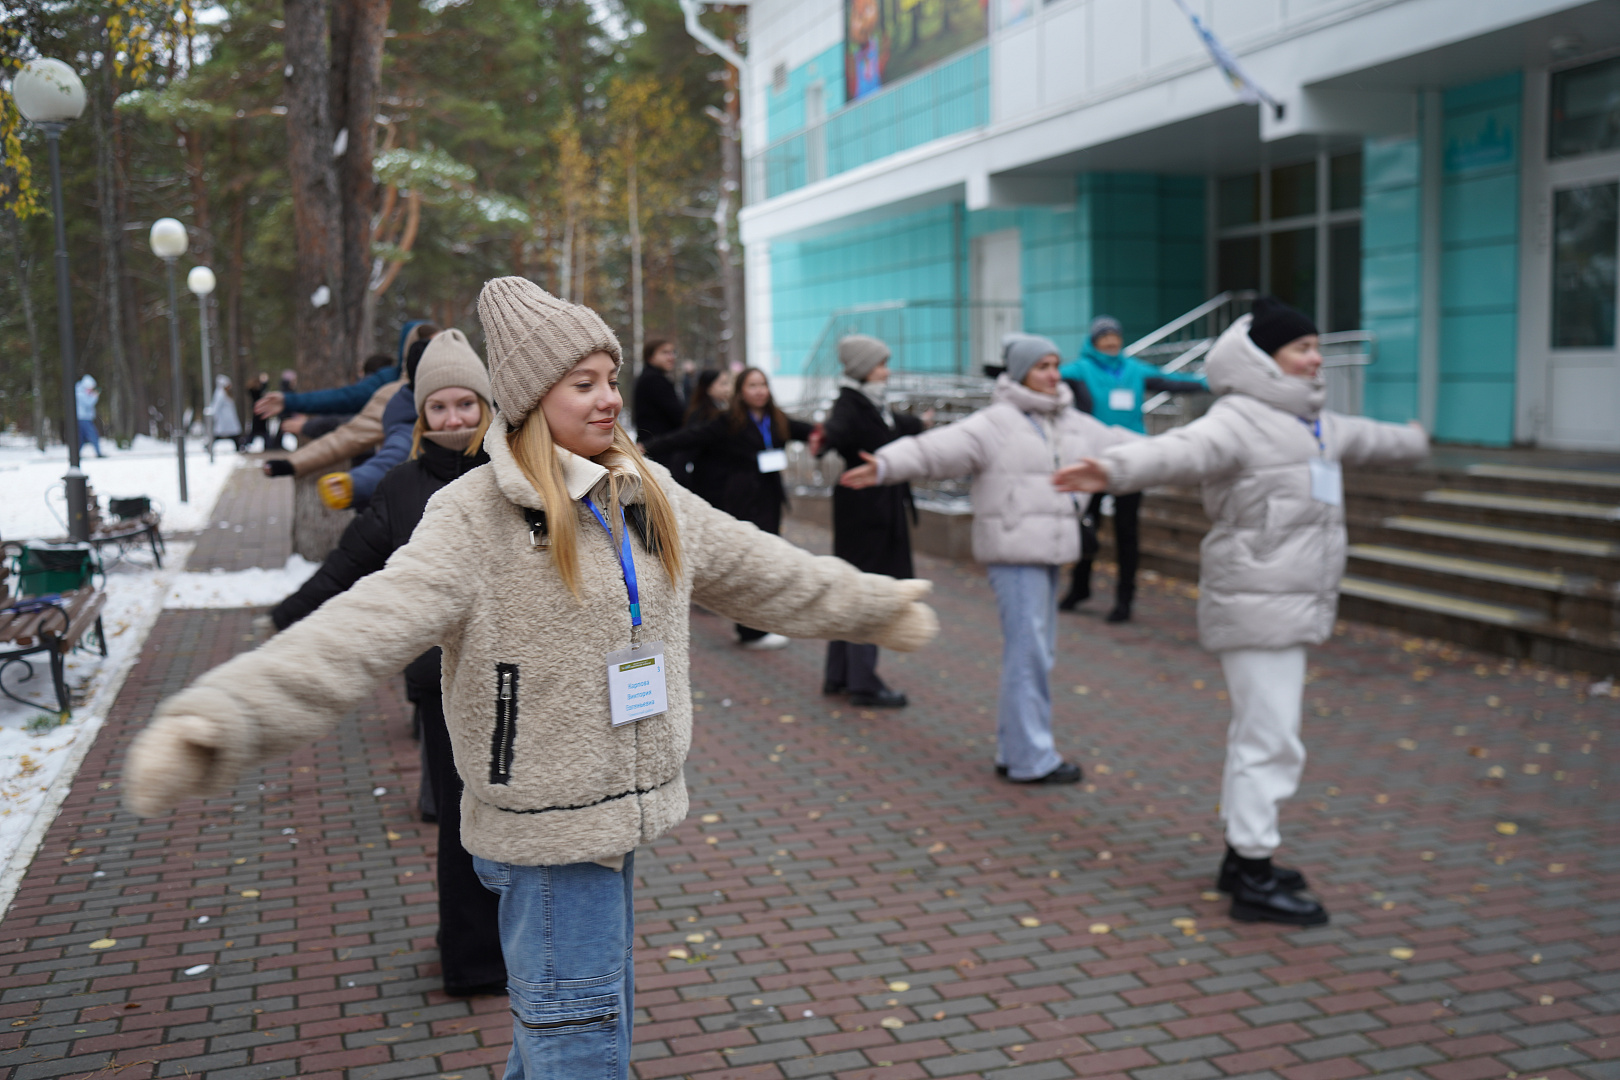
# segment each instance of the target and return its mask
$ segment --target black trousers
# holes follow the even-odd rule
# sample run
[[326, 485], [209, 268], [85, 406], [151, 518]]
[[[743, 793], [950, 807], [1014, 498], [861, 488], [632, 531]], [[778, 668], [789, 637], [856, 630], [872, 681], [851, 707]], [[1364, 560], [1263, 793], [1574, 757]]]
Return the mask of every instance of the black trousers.
[[[1134, 599], [1135, 585], [1140, 560], [1139, 523], [1142, 493], [1114, 496], [1114, 537], [1118, 563], [1117, 601], [1128, 604]], [[1089, 596], [1093, 561], [1099, 548], [1097, 531], [1100, 526], [1102, 494], [1093, 494], [1082, 518], [1082, 555], [1075, 568], [1069, 596]]]
[[460, 802], [464, 786], [454, 766], [453, 753], [443, 710], [442, 696], [434, 695], [419, 701], [425, 764], [425, 779], [431, 786], [438, 816], [439, 841], [437, 863], [440, 925], [439, 942], [445, 990], [454, 993], [487, 986], [505, 986], [507, 976], [498, 930], [498, 897], [483, 886], [475, 874], [471, 855], [463, 848], [460, 837]]
[[857, 693], [876, 693], [888, 688], [876, 672], [879, 650], [875, 644], [858, 644], [841, 641], [828, 641], [824, 681], [831, 686], [838, 687]]

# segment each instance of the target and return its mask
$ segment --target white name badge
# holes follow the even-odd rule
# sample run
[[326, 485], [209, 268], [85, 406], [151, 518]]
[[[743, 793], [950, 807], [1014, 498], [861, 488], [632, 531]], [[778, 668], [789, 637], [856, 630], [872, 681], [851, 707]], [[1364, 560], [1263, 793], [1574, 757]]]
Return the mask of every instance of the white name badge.
[[1310, 461], [1311, 495], [1314, 500], [1331, 506], [1340, 506], [1343, 502], [1343, 477], [1341, 463], [1313, 457]]
[[1109, 391], [1108, 400], [1108, 408], [1115, 411], [1128, 411], [1134, 409], [1136, 405], [1136, 400], [1134, 391], [1128, 388], [1114, 388]]
[[782, 472], [787, 468], [788, 462], [786, 451], [782, 449], [772, 449], [758, 452], [757, 457], [759, 473], [771, 473]]
[[652, 642], [609, 653], [607, 663], [612, 726], [618, 727], [666, 712], [668, 708], [663, 642]]

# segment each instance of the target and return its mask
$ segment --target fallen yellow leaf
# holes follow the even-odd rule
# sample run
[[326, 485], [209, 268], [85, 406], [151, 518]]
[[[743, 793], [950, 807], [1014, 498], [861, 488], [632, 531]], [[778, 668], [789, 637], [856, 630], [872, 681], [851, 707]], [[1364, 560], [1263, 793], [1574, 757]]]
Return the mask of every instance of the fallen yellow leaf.
[[719, 815], [715, 813], [703, 814], [700, 820], [706, 824], [712, 824], [717, 823], [721, 820]]
[[1518, 827], [1516, 823], [1510, 822], [1499, 822], [1495, 827], [1497, 832], [1502, 835], [1511, 836], [1516, 835], [1518, 831]]
[[1038, 918], [1026, 916], [1019, 919], [1020, 925], [1026, 928], [1033, 928], [1041, 926], [1041, 922]]
[[667, 953], [668, 958], [681, 959], [688, 959], [690, 955], [686, 949], [682, 948], [670, 949]]
[[705, 940], [705, 934], [702, 933], [688, 934], [685, 939], [688, 943], [699, 944]]
[[245, 898], [256, 898], [260, 896], [260, 890], [247, 889], [249, 890], [242, 890], [240, 894]]
[[898, 993], [910, 990], [910, 984], [902, 980], [897, 980], [889, 983], [887, 988], [892, 992]]
[[880, 1022], [880, 1026], [887, 1029], [899, 1029], [905, 1026], [903, 1021], [895, 1017], [885, 1017]]
[[1090, 933], [1099, 935], [1109, 933], [1111, 928], [1108, 924], [1099, 922], [1091, 924], [1088, 929]]
[[1397, 947], [1389, 950], [1389, 955], [1393, 958], [1404, 961], [1412, 959], [1415, 954], [1413, 949], [1404, 947]]
[[102, 938], [89, 943], [88, 948], [94, 950], [103, 950], [112, 947], [117, 944], [117, 940], [110, 938]]

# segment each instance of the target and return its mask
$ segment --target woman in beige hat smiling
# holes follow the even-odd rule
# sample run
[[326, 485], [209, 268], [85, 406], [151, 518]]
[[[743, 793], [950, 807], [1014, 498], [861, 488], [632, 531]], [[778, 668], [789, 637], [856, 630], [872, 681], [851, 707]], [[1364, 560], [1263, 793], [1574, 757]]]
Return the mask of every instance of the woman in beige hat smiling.
[[554, 298], [523, 277], [489, 281], [480, 298], [496, 413], [484, 444], [491, 460], [435, 494], [411, 538], [385, 566], [254, 652], [239, 656], [166, 701], [130, 750], [124, 773], [127, 805], [144, 816], [165, 812], [186, 798], [227, 792], [252, 768], [320, 737], [410, 659], [436, 644], [443, 649], [443, 699], [457, 770], [463, 780], [462, 839], [484, 884], [499, 895], [499, 925], [515, 1028], [506, 1077], [618, 1080], [628, 1074], [632, 1009], [633, 850], [679, 824], [688, 809], [682, 769], [691, 738], [688, 649], [690, 603], [778, 632], [917, 649], [938, 632], [933, 612], [920, 602], [929, 584], [864, 574], [838, 559], [813, 555], [708, 506], [640, 455], [620, 425], [620, 344], [595, 312]]

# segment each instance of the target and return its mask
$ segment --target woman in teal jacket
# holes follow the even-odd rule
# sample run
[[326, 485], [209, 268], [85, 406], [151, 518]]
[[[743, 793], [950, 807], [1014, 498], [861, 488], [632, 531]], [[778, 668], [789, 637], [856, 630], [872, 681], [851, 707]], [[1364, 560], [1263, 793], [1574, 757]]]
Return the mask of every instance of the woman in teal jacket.
[[[1145, 434], [1142, 407], [1146, 393], [1209, 392], [1204, 378], [1164, 378], [1157, 366], [1123, 354], [1122, 323], [1105, 314], [1092, 321], [1087, 342], [1079, 357], [1059, 370], [1075, 391], [1077, 406], [1104, 423]], [[1105, 620], [1114, 623], [1130, 620], [1139, 558], [1139, 518], [1142, 496], [1140, 492], [1114, 497], [1114, 528], [1119, 570], [1115, 605]], [[1070, 611], [1089, 598], [1092, 563], [1098, 548], [1096, 534], [1102, 496], [1094, 495], [1082, 517], [1082, 552], [1068, 593], [1060, 602], [1060, 610]]]

